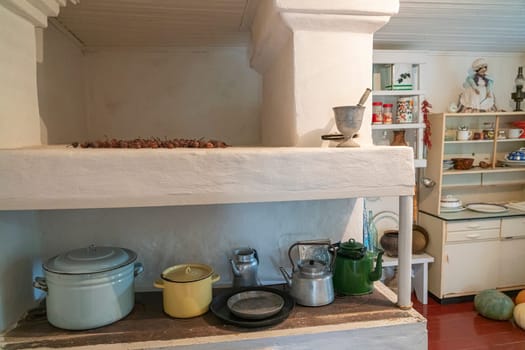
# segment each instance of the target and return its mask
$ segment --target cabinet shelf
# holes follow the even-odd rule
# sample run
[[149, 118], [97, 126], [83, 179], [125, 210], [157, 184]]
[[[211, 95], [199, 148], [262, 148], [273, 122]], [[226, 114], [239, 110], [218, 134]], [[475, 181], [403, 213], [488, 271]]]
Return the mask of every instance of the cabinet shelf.
[[[473, 130], [481, 129], [487, 122], [493, 126], [495, 135], [500, 131], [512, 127], [516, 121], [525, 119], [525, 112], [487, 112], [483, 113], [434, 113], [429, 116], [429, 120], [432, 126], [431, 142], [433, 146], [427, 153], [428, 164], [424, 176], [436, 181], [436, 186], [429, 188], [420, 185], [420, 210], [437, 216], [440, 211], [440, 200], [443, 195], [452, 195], [465, 202], [497, 202], [520, 201], [525, 200], [525, 167], [498, 166], [506, 154], [523, 146], [525, 138], [513, 139], [465, 140], [444, 140], [448, 135], [447, 130], [456, 130], [459, 126], [464, 125]], [[443, 169], [443, 160], [463, 157], [474, 158], [475, 165], [482, 161], [493, 165], [484, 169], [477, 166], [467, 170]], [[483, 191], [471, 189], [483, 187]]]
[[372, 125], [372, 130], [394, 130], [413, 129], [423, 129], [427, 126], [423, 123], [404, 123], [402, 124], [378, 124]]
[[413, 96], [424, 95], [425, 93], [424, 91], [420, 90], [376, 90], [372, 92], [373, 96]]
[[508, 187], [506, 188], [513, 187], [520, 187], [524, 185], [525, 185], [525, 180], [523, 181], [514, 181], [516, 182], [506, 181], [505, 183], [499, 184], [485, 184], [481, 183], [471, 184], [460, 184], [456, 185], [452, 184], [448, 185], [449, 184], [444, 184], [442, 185], [442, 189], [453, 190], [470, 189], [475, 188], [495, 188]]
[[[444, 144], [471, 144], [490, 143], [494, 143], [495, 140], [465, 140], [457, 141], [459, 140], [456, 140], [452, 141], [444, 141]], [[516, 139], [498, 139], [495, 141], [499, 143], [502, 142], [521, 142], [525, 141], [525, 138], [520, 138]]]
[[445, 145], [452, 144], [472, 145], [477, 144], [483, 144], [494, 143], [494, 140], [456, 140], [452, 141], [444, 141], [444, 143]]
[[515, 139], [498, 139], [497, 142], [524, 142], [525, 140], [525, 138], [519, 138]]
[[449, 170], [443, 171], [443, 176], [454, 175], [469, 174], [473, 174], [496, 173], [502, 173], [519, 172], [523, 172], [525, 171], [525, 167], [514, 167], [516, 168], [508, 167], [499, 167], [497, 168], [485, 168], [487, 169], [479, 168], [474, 168], [466, 170]]
[[[370, 127], [374, 132], [372, 136], [375, 145], [384, 144], [384, 139], [388, 132], [392, 133], [398, 130], [407, 130], [406, 139], [407, 143], [414, 149], [414, 164], [416, 168], [424, 168], [428, 165], [425, 158], [424, 143], [424, 132], [426, 125], [423, 120], [423, 115], [421, 109], [421, 104], [424, 98], [425, 91], [420, 90], [419, 72], [420, 74], [420, 63], [392, 62], [387, 63], [380, 61], [374, 63], [373, 67], [374, 77], [374, 90], [372, 94], [374, 102], [388, 103], [393, 105], [392, 114], [393, 121], [406, 119], [398, 119], [397, 111], [396, 107], [400, 97], [409, 97], [412, 105], [412, 118], [410, 123], [378, 124], [374, 124]], [[405, 82], [407, 90], [387, 90], [384, 88], [399, 80], [399, 75], [395, 74], [396, 70], [395, 65], [403, 65], [402, 72], [410, 73], [409, 78], [410, 82]], [[402, 74], [402, 79], [406, 78]]]
[[525, 120], [525, 112], [480, 112], [478, 113], [441, 113], [441, 115], [446, 115], [447, 118], [454, 117], [466, 118], [471, 117], [487, 117], [504, 116], [502, 117], [509, 116], [522, 116]]

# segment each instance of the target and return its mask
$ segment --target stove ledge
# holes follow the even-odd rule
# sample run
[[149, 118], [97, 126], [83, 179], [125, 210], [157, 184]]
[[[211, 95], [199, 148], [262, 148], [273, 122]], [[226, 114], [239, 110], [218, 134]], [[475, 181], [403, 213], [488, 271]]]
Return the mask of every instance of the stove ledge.
[[408, 147], [371, 146], [359, 148], [239, 147], [216, 149], [80, 149], [65, 146], [44, 146], [46, 147], [0, 150], [0, 210], [23, 210], [134, 207], [239, 203], [351, 198], [364, 197], [413, 195], [415, 175], [412, 149]]

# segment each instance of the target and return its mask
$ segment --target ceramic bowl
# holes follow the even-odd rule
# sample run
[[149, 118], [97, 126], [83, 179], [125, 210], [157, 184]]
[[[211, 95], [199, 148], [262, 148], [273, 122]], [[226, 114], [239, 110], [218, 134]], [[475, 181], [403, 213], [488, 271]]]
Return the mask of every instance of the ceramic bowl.
[[525, 161], [525, 148], [520, 148], [519, 150], [511, 152], [508, 154], [507, 155], [507, 160], [518, 161]]
[[474, 160], [473, 158], [454, 158], [452, 159], [454, 162], [454, 169], [461, 170], [467, 170], [471, 168], [472, 168]]
[[441, 208], [458, 208], [462, 206], [462, 204], [461, 200], [452, 196], [443, 196], [440, 201], [440, 204]]

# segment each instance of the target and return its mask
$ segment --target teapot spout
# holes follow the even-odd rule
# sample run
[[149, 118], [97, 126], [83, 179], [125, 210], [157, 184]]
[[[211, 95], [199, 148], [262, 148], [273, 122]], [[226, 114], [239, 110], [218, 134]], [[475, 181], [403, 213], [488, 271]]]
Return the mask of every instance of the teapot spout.
[[283, 267], [280, 267], [280, 270], [288, 286], [291, 287], [292, 285], [292, 278]]
[[375, 269], [371, 272], [369, 274], [369, 281], [371, 282], [376, 281], [380, 279], [382, 275], [382, 257], [384, 253], [384, 251], [380, 249], [377, 254], [376, 264]]
[[232, 269], [234, 276], [240, 277], [241, 273], [234, 260], [233, 259], [229, 259]]

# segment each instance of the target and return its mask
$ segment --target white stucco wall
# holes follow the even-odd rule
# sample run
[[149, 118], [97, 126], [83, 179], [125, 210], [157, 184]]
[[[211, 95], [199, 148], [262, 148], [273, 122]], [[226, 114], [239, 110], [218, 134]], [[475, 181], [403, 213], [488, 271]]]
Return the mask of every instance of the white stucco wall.
[[261, 80], [259, 75], [249, 67], [247, 48], [203, 48], [183, 49], [108, 50], [86, 53], [85, 59], [86, 93], [86, 102], [88, 122], [88, 134], [91, 139], [144, 137], [193, 138], [219, 139], [233, 145], [260, 145], [260, 123], [259, 112], [261, 101]]
[[421, 63], [420, 80], [420, 89], [424, 91], [428, 100], [433, 106], [433, 112], [446, 112], [450, 103], [457, 103], [459, 95], [462, 91], [462, 85], [474, 60], [478, 58], [485, 58], [488, 64], [488, 73], [495, 81], [495, 94], [497, 107], [511, 112], [515, 107], [515, 103], [511, 98], [511, 93], [515, 91], [514, 81], [519, 66], [525, 66], [525, 53], [454, 52], [377, 50], [374, 54], [374, 60], [397, 62], [402, 63]]
[[41, 120], [41, 134], [42, 144], [63, 144], [86, 139], [87, 135], [87, 127], [84, 103], [85, 99], [84, 61], [82, 51], [79, 45], [59, 31], [56, 26], [51, 23], [43, 32], [42, 59], [37, 64], [38, 101]]
[[4, 7], [0, 5], [0, 21], [1, 25], [0, 36], [0, 90], [0, 148], [12, 148], [21, 146], [40, 145], [40, 122], [37, 102], [36, 75], [36, 67], [34, 63], [36, 51], [35, 29], [33, 24], [9, 11]]
[[42, 294], [38, 291], [33, 289], [32, 282], [34, 272], [39, 273], [41, 264], [40, 257], [42, 253], [41, 249], [42, 239], [38, 222], [38, 213], [34, 211], [0, 211], [0, 332], [15, 323], [30, 308], [36, 305], [36, 301]]
[[350, 215], [356, 200], [325, 200], [265, 203], [185, 206], [173, 207], [40, 211], [43, 248], [41, 256], [44, 260], [59, 253], [93, 244], [125, 247], [136, 251], [145, 268], [144, 273], [137, 278], [137, 290], [154, 290], [153, 283], [164, 269], [176, 264], [195, 262], [209, 264], [222, 276], [219, 284], [229, 284], [233, 280], [228, 260], [234, 247], [249, 246], [257, 249], [260, 257], [259, 277], [265, 284], [283, 280], [278, 266], [291, 267], [287, 255], [288, 247], [295, 242], [303, 239], [330, 238], [334, 243], [346, 233], [359, 237], [362, 228], [349, 225], [352, 219]]
[[458, 97], [462, 90], [462, 85], [474, 60], [480, 57], [485, 58], [488, 64], [488, 74], [493, 77], [495, 83], [494, 88], [497, 108], [511, 111], [515, 108], [515, 104], [511, 98], [511, 94], [515, 89], [514, 80], [517, 74], [518, 66], [525, 66], [525, 54], [503, 53], [458, 53], [436, 52], [428, 55], [427, 63], [423, 65], [422, 77], [422, 88], [427, 92], [429, 101], [433, 104], [434, 111], [439, 112], [447, 111], [449, 104], [453, 102], [457, 103]]

